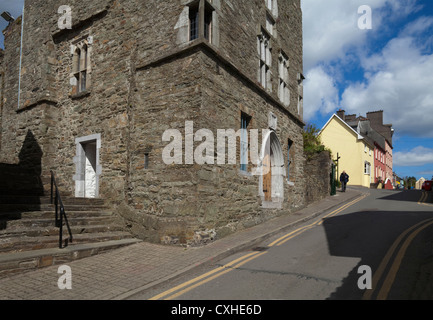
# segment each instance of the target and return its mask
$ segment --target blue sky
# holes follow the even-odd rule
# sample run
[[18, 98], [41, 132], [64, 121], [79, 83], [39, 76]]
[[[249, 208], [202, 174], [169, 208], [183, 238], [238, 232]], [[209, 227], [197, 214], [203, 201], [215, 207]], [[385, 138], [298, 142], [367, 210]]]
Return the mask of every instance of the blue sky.
[[[430, 179], [433, 175], [433, 0], [329, 0], [325, 1], [309, 0], [301, 0], [304, 17], [304, 72], [306, 79], [304, 86], [304, 98], [305, 120], [321, 128], [338, 109], [344, 109], [349, 114], [365, 115], [370, 111], [384, 110], [384, 122], [393, 124], [395, 130], [394, 141], [394, 171], [401, 177], [408, 176], [423, 177]], [[363, 15], [358, 13], [358, 8], [362, 5], [367, 5], [371, 8], [372, 18], [372, 29], [362, 31], [358, 26], [358, 20]]]
[[[320, 129], [339, 108], [344, 109], [350, 114], [364, 115], [370, 111], [384, 110], [384, 119], [386, 123], [392, 123], [395, 130], [394, 143], [394, 170], [400, 177], [409, 176], [431, 178], [433, 174], [433, 0], [301, 0], [303, 12], [304, 30], [304, 74], [306, 78], [304, 86], [304, 116], [307, 123], [313, 123]], [[358, 26], [359, 15], [358, 8], [363, 5], [370, 6], [372, 14], [372, 30], [361, 30]], [[16, 18], [21, 15], [24, 0], [0, 0], [0, 12], [8, 11]], [[4, 29], [8, 24], [0, 17], [0, 30]], [[0, 39], [0, 48], [4, 47], [2, 33]]]
[[[15, 18], [16, 18], [22, 15], [23, 3], [25, 2], [22, 0], [0, 0], [0, 13], [1, 13], [5, 11], [9, 12]], [[0, 18], [0, 31], [3, 31], [8, 25], [8, 24], [1, 16]], [[0, 37], [0, 48], [4, 49], [4, 42], [3, 35], [1, 32]]]

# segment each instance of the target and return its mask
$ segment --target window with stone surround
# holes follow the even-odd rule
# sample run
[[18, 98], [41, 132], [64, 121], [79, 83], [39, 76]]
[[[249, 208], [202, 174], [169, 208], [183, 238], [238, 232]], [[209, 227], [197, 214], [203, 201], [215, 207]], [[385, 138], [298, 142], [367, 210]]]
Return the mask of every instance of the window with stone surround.
[[290, 105], [290, 101], [289, 78], [289, 63], [287, 55], [282, 51], [280, 51], [279, 60], [279, 87], [278, 96], [280, 100], [285, 106], [289, 106]]
[[[215, 10], [210, 2], [206, 0], [192, 2], [189, 6], [189, 41], [195, 40], [201, 37], [201, 30], [203, 30], [202, 36], [211, 43], [213, 43], [213, 29], [214, 25], [213, 20]], [[201, 22], [200, 17], [202, 13], [204, 17], [203, 22]], [[201, 14], [200, 10], [203, 10]]]
[[298, 116], [299, 114], [302, 118], [303, 112], [303, 82], [305, 79], [304, 75], [302, 73], [298, 73], [298, 112]]
[[252, 117], [247, 114], [243, 112], [241, 112], [241, 129], [240, 150], [240, 161], [241, 165], [240, 170], [244, 172], [248, 172], [248, 156], [249, 146], [248, 129], [250, 129], [250, 125], [251, 123]]
[[270, 36], [262, 27], [262, 31], [258, 38], [257, 42], [259, 56], [260, 60], [259, 66], [258, 81], [263, 87], [269, 91], [272, 91], [271, 78], [271, 69], [272, 61]]
[[91, 62], [90, 58], [91, 54], [92, 37], [87, 37], [86, 39], [77, 42], [71, 46], [72, 60], [72, 73], [70, 78], [71, 86], [72, 86], [71, 93], [72, 96], [83, 93], [87, 92], [90, 87]]
[[189, 27], [190, 33], [189, 31], [190, 36], [189, 40], [192, 41], [199, 38], [199, 8], [198, 3], [193, 6], [190, 6], [189, 11]]
[[288, 155], [287, 153], [288, 161], [288, 168], [287, 173], [288, 171], [287, 180], [288, 182], [292, 182], [291, 178], [291, 173], [293, 165], [292, 164], [294, 158], [294, 154], [293, 141], [289, 139], [288, 142]]
[[276, 34], [275, 21], [272, 15], [268, 13], [266, 15], [266, 29], [270, 34], [271, 36], [276, 37]]
[[264, 0], [266, 5], [267, 10], [275, 17], [279, 16], [278, 15], [278, 1], [276, 0]]

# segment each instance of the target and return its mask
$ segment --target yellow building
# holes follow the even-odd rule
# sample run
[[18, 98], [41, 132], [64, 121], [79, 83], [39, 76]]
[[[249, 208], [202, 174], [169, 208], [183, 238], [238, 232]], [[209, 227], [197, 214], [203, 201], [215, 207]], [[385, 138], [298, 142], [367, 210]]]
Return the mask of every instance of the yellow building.
[[337, 155], [340, 157], [338, 170], [340, 175], [344, 170], [349, 175], [350, 179], [348, 185], [355, 185], [370, 188], [370, 184], [374, 182], [374, 174], [372, 170], [374, 166], [374, 144], [357, 132], [338, 116], [334, 114], [319, 133], [322, 143], [332, 151], [333, 158], [336, 159]]

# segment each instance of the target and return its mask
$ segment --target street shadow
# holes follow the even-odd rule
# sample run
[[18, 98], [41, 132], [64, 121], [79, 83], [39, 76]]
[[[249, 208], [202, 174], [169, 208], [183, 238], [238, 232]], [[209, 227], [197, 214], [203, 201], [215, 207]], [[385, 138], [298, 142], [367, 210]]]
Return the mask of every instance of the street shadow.
[[415, 202], [419, 202], [422, 196], [423, 192], [422, 190], [396, 190], [392, 191], [388, 191], [386, 196], [379, 198], [381, 200], [391, 200], [398, 201]]
[[[377, 211], [364, 211], [350, 214], [332, 217], [324, 220], [323, 224], [325, 231], [330, 255], [341, 257], [360, 258], [360, 262], [352, 269], [343, 281], [342, 285], [335, 290], [328, 298], [328, 300], [362, 300], [365, 291], [358, 288], [358, 282], [362, 275], [357, 270], [362, 266], [369, 266], [374, 274], [384, 257], [395, 241], [404, 231], [420, 222], [433, 217], [433, 211], [413, 212], [405, 211], [399, 212]], [[432, 259], [433, 233], [433, 228], [428, 228], [429, 232], [423, 232], [417, 236], [423, 245], [420, 245], [416, 254], [411, 256], [412, 266], [419, 266]], [[398, 291], [392, 296], [398, 299], [412, 299], [416, 293], [414, 289], [420, 286], [419, 271], [414, 271], [407, 275], [398, 278]], [[378, 287], [382, 284], [378, 282]], [[374, 290], [376, 295], [378, 290]]]
[[29, 209], [36, 211], [40, 209], [40, 197], [44, 195], [44, 189], [41, 177], [42, 169], [42, 159], [43, 153], [41, 148], [32, 132], [28, 130], [22, 146], [18, 156], [19, 160], [18, 164], [14, 164], [0, 163], [0, 230], [6, 230], [8, 221], [20, 219], [23, 212]]

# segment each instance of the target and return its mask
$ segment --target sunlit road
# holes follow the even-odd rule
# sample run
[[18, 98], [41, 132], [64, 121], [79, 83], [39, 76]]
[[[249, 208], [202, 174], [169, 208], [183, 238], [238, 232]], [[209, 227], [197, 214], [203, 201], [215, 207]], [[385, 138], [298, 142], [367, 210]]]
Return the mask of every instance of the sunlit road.
[[[277, 236], [249, 252], [242, 252], [221, 261], [197, 274], [190, 275], [166, 286], [148, 291], [134, 297], [134, 299], [226, 300], [264, 300], [275, 299], [292, 300], [357, 299], [433, 299], [432, 273], [433, 261], [433, 206], [431, 202], [431, 194], [425, 195], [420, 191], [403, 191], [365, 190], [366, 195], [349, 204], [295, 228], [289, 232]], [[372, 289], [359, 288], [359, 283], [366, 286], [371, 282]], [[368, 269], [358, 269], [364, 265]], [[371, 274], [363, 271], [371, 269]]]

